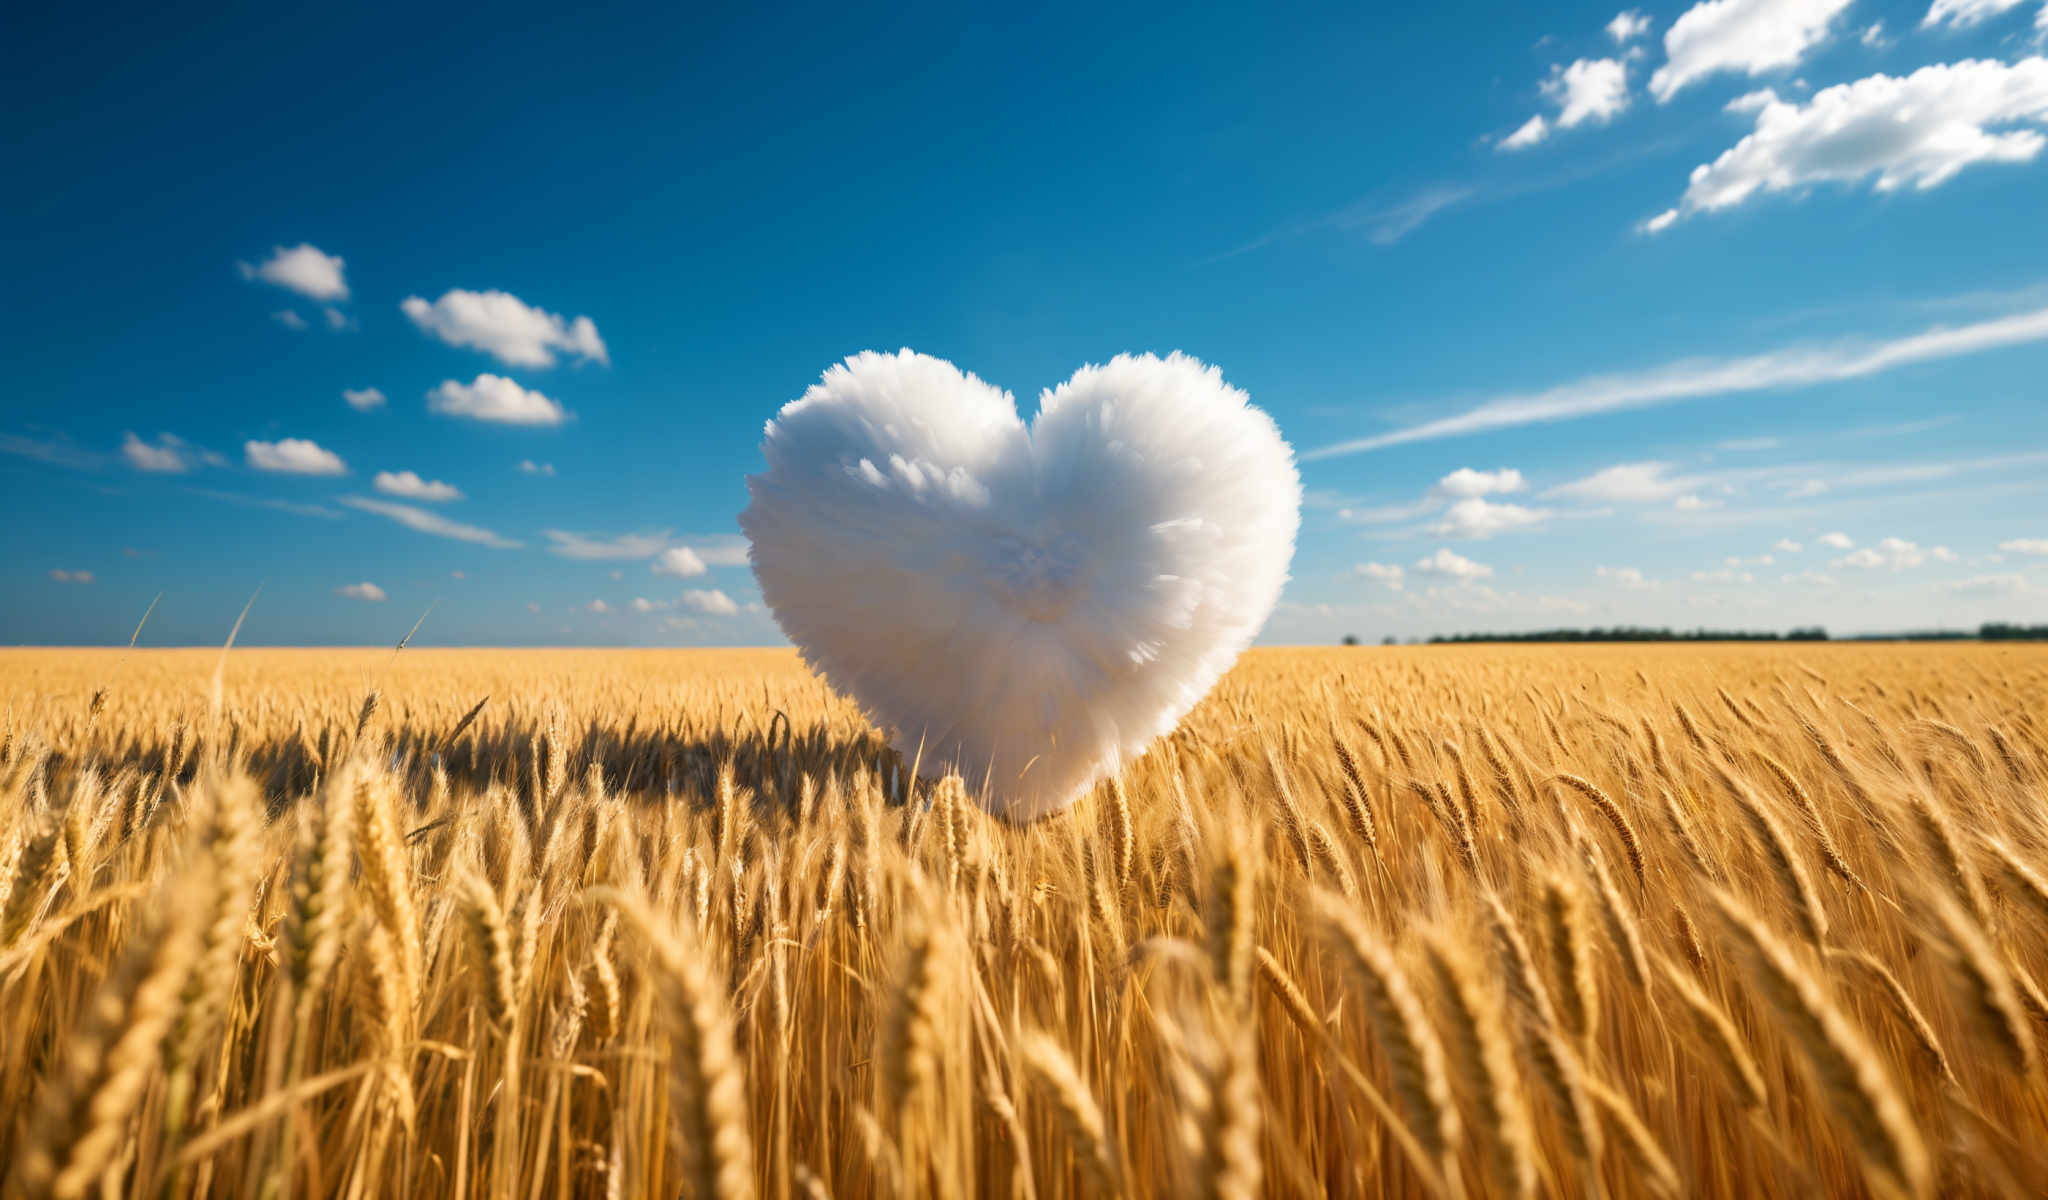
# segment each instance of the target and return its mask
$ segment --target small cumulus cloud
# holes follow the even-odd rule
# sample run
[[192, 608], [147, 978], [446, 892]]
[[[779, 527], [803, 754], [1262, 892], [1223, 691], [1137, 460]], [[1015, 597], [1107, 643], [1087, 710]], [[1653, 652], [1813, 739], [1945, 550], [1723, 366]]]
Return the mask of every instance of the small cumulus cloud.
[[159, 434], [156, 443], [146, 442], [132, 432], [126, 432], [120, 451], [124, 460], [134, 469], [152, 473], [186, 473], [203, 458], [189, 444], [176, 436], [168, 433]]
[[589, 612], [602, 615], [611, 612], [608, 604], [601, 598], [591, 600], [586, 607]]
[[716, 589], [692, 589], [684, 592], [681, 598], [683, 605], [693, 612], [704, 615], [728, 616], [739, 613], [739, 607], [724, 591]]
[[1856, 543], [1844, 533], [1836, 531], [1822, 534], [1816, 539], [1819, 544], [1836, 550], [1847, 550], [1852, 548]]
[[250, 467], [265, 472], [317, 476], [339, 476], [347, 473], [346, 464], [338, 455], [307, 439], [287, 438], [274, 442], [251, 440], [245, 442], [245, 458]]
[[335, 588], [336, 594], [344, 597], [371, 602], [383, 602], [387, 597], [385, 591], [373, 582], [364, 581]]
[[1613, 58], [1590, 59], [1581, 58], [1566, 66], [1553, 65], [1551, 76], [1541, 84], [1541, 92], [1560, 108], [1555, 124], [1560, 129], [1572, 128], [1587, 122], [1605, 123], [1627, 108], [1629, 101], [1625, 62]]
[[1550, 511], [1509, 503], [1494, 503], [1477, 496], [1454, 503], [1436, 522], [1428, 526], [1429, 532], [1442, 536], [1465, 539], [1483, 540], [1499, 534], [1540, 525], [1551, 515]]
[[1570, 129], [1587, 123], [1604, 124], [1627, 109], [1630, 101], [1626, 62], [1618, 58], [1580, 58], [1567, 65], [1553, 63], [1549, 77], [1539, 83], [1539, 92], [1558, 109], [1553, 120], [1537, 113], [1496, 143], [1501, 151], [1525, 150], [1546, 140], [1554, 131]]
[[1896, 571], [1918, 567], [1931, 560], [1945, 562], [1954, 561], [1955, 555], [1947, 547], [1938, 545], [1923, 550], [1916, 542], [1896, 537], [1885, 537], [1874, 546], [1855, 550], [1844, 556], [1832, 560], [1830, 566], [1869, 569], [1889, 568]]
[[373, 488], [382, 493], [413, 499], [436, 502], [460, 500], [464, 494], [453, 485], [437, 480], [426, 480], [412, 470], [398, 472], [378, 472], [373, 479]]
[[1400, 565], [1375, 562], [1365, 562], [1354, 567], [1354, 573], [1382, 584], [1391, 590], [1398, 591], [1403, 590], [1405, 571]]
[[504, 291], [474, 292], [453, 288], [431, 303], [418, 296], [407, 297], [400, 308], [419, 328], [450, 345], [482, 351], [511, 366], [552, 367], [559, 352], [583, 360], [609, 364], [608, 352], [592, 319], [583, 315], [570, 320], [530, 305]]
[[670, 607], [669, 602], [652, 600], [644, 597], [635, 597], [631, 603], [632, 609], [638, 613], [648, 613], [665, 610]]
[[1613, 583], [1627, 590], [1649, 590], [1656, 586], [1655, 582], [1647, 578], [1641, 569], [1633, 566], [1608, 566], [1603, 565], [1594, 567], [1596, 577]]
[[1998, 549], [2005, 552], [2034, 556], [2048, 556], [2048, 538], [2016, 538], [1999, 543]]
[[428, 409], [436, 413], [495, 423], [547, 427], [560, 426], [569, 416], [560, 404], [537, 390], [527, 389], [510, 379], [489, 373], [480, 373], [472, 383], [464, 384], [454, 380], [446, 380], [428, 393]]
[[693, 577], [707, 573], [707, 566], [700, 556], [686, 546], [674, 546], [661, 551], [651, 564], [652, 573], [680, 577]]
[[1414, 569], [1420, 573], [1466, 581], [1490, 577], [1495, 573], [1492, 567], [1466, 558], [1447, 548], [1440, 548], [1437, 552], [1416, 562]]
[[1800, 553], [1803, 549], [1802, 544], [1789, 538], [1781, 538], [1772, 545], [1774, 550], [1781, 553]]
[[294, 310], [286, 309], [272, 313], [272, 319], [286, 328], [295, 331], [303, 331], [309, 327], [305, 319]]
[[1520, 492], [1526, 488], [1526, 481], [1519, 470], [1507, 468], [1490, 471], [1480, 471], [1468, 467], [1456, 470], [1440, 479], [1433, 489], [1442, 495], [1459, 498], [1469, 498], [1494, 494]]
[[1631, 9], [1620, 12], [1604, 27], [1607, 33], [1616, 44], [1626, 44], [1646, 34], [1651, 26], [1651, 19], [1640, 11]]
[[75, 584], [89, 584], [93, 582], [95, 577], [91, 570], [70, 570], [69, 569], [51, 569], [48, 576], [54, 581]]
[[[350, 297], [342, 257], [326, 254], [310, 244], [304, 243], [294, 247], [275, 247], [271, 255], [260, 264], [239, 263], [238, 268], [244, 279], [259, 281], [292, 291], [314, 301], [325, 302], [345, 301]], [[302, 319], [297, 327], [305, 327]]]
[[523, 474], [547, 477], [552, 477], [557, 473], [553, 463], [539, 463], [529, 459], [523, 459], [517, 466], [518, 471]]
[[342, 394], [345, 401], [353, 410], [360, 412], [368, 412], [384, 406], [388, 400], [385, 395], [379, 388], [369, 387], [360, 389], [344, 389]]

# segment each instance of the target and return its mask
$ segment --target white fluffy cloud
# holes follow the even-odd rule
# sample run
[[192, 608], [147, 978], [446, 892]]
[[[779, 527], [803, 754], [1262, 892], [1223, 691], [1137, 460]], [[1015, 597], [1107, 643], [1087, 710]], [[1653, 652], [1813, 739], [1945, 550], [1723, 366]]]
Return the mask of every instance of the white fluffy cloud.
[[553, 477], [556, 473], [553, 463], [538, 463], [530, 459], [524, 459], [517, 465], [517, 469], [523, 474]]
[[520, 548], [521, 542], [505, 538], [487, 529], [450, 520], [438, 513], [409, 505], [363, 497], [347, 496], [338, 501], [346, 506], [385, 517], [418, 532], [503, 549]]
[[428, 393], [429, 409], [433, 412], [495, 423], [535, 426], [558, 426], [566, 420], [567, 412], [560, 404], [538, 391], [525, 388], [514, 381], [491, 373], [480, 373], [470, 385], [448, 379]]
[[724, 591], [716, 589], [703, 590], [693, 589], [682, 593], [682, 602], [685, 607], [698, 614], [723, 616], [737, 614], [740, 608]]
[[[328, 255], [310, 244], [303, 243], [294, 247], [275, 246], [271, 256], [259, 264], [239, 263], [238, 268], [244, 279], [257, 280], [295, 292], [313, 300], [323, 302], [344, 301], [350, 298], [344, 272], [344, 261], [341, 257]], [[302, 319], [298, 327], [305, 326]]]
[[1526, 488], [1526, 481], [1518, 469], [1504, 468], [1493, 471], [1480, 471], [1469, 468], [1461, 468], [1445, 476], [1435, 486], [1435, 490], [1444, 495], [1461, 498], [1517, 492]]
[[503, 291], [474, 292], [453, 288], [431, 303], [417, 296], [407, 297], [400, 308], [419, 328], [454, 346], [477, 349], [513, 366], [544, 367], [555, 365], [557, 352], [609, 364], [608, 352], [592, 319], [581, 315], [572, 320], [523, 303], [519, 298]]
[[1587, 122], [1605, 123], [1627, 108], [1629, 101], [1625, 64], [1619, 58], [1577, 59], [1568, 66], [1553, 66], [1551, 77], [1542, 83], [1541, 90], [1560, 109], [1555, 123], [1558, 128], [1572, 128]]
[[1652, 23], [1649, 17], [1637, 10], [1620, 11], [1605, 27], [1606, 32], [1618, 44], [1625, 44], [1647, 33]]
[[454, 486], [438, 480], [431, 481], [424, 479], [412, 470], [398, 472], [378, 472], [373, 479], [373, 486], [377, 491], [406, 498], [437, 502], [463, 499], [463, 493]]
[[1800, 553], [1803, 548], [1800, 543], [1789, 538], [1780, 538], [1773, 546], [1774, 550], [1781, 553]]
[[1956, 556], [1947, 547], [1938, 545], [1924, 550], [1914, 542], [1896, 537], [1886, 537], [1874, 546], [1855, 550], [1842, 557], [1832, 560], [1831, 566], [1867, 569], [1888, 568], [1894, 570], [1908, 569], [1920, 566], [1931, 560], [1945, 562], [1954, 560]]
[[667, 602], [651, 600], [644, 597], [635, 597], [631, 602], [631, 606], [634, 611], [640, 613], [647, 613], [665, 610], [670, 606]]
[[294, 310], [286, 309], [272, 313], [272, 319], [281, 325], [294, 331], [302, 331], [308, 328], [308, 322]]
[[1540, 93], [1559, 108], [1554, 123], [1538, 113], [1498, 142], [1498, 149], [1510, 151], [1521, 150], [1543, 142], [1554, 130], [1569, 129], [1588, 122], [1605, 123], [1626, 109], [1629, 103], [1626, 63], [1615, 58], [1579, 59], [1568, 65], [1553, 64], [1550, 76], [1539, 84]]
[[2002, 551], [2033, 556], [2048, 556], [2048, 538], [2019, 538], [2000, 542], [1998, 548]]
[[89, 584], [93, 582], [95, 577], [91, 570], [69, 570], [60, 568], [50, 570], [49, 577], [54, 581], [65, 583], [84, 584]]
[[348, 473], [346, 465], [338, 455], [307, 439], [285, 438], [275, 442], [252, 440], [245, 442], [245, 457], [249, 466], [259, 471], [316, 476], [336, 476]]
[[1837, 531], [1833, 531], [1821, 535], [1816, 539], [1820, 544], [1833, 549], [1848, 550], [1854, 546], [1854, 541], [1844, 533]]
[[364, 581], [335, 588], [336, 595], [371, 602], [383, 602], [387, 597], [385, 591], [373, 582]]
[[610, 609], [607, 603], [601, 598], [591, 600], [586, 607], [589, 612], [602, 615], [608, 613]]
[[1466, 581], [1490, 577], [1494, 572], [1492, 567], [1466, 558], [1446, 548], [1440, 548], [1437, 552], [1417, 561], [1414, 569], [1420, 573]]
[[624, 534], [609, 538], [594, 537], [563, 530], [549, 529], [541, 531], [549, 539], [551, 552], [566, 558], [591, 561], [606, 560], [638, 560], [655, 556], [668, 546], [668, 533], [646, 533]]
[[156, 443], [145, 442], [132, 432], [126, 432], [121, 449], [122, 458], [134, 469], [155, 473], [186, 473], [194, 465], [194, 457], [188, 444], [174, 435], [166, 433], [160, 434]]
[[1796, 65], [1809, 50], [1826, 40], [1832, 20], [1853, 0], [1704, 0], [1683, 13], [1667, 31], [1664, 40], [1667, 62], [1650, 77], [1649, 89], [1661, 103], [1689, 84], [1719, 72], [1740, 72], [1752, 76]]
[[707, 566], [701, 558], [687, 546], [674, 546], [661, 551], [655, 558], [651, 566], [652, 573], [686, 578], [706, 574]]
[[1499, 141], [1498, 148], [1505, 150], [1519, 150], [1533, 146], [1543, 141], [1550, 132], [1547, 119], [1540, 113], [1531, 116], [1525, 123]]
[[1495, 503], [1476, 496], [1453, 503], [1440, 519], [1428, 526], [1429, 532], [1446, 537], [1483, 540], [1497, 534], [1539, 525], [1551, 515], [1549, 511], [1510, 503]]
[[1923, 28], [1946, 24], [1957, 29], [1973, 27], [2023, 4], [2028, 0], [1934, 0], [1922, 21]]
[[2016, 163], [2034, 160], [2048, 140], [2039, 130], [1998, 128], [2018, 124], [2048, 124], [2048, 58], [2035, 56], [2010, 64], [1985, 59], [1930, 65], [1901, 78], [1879, 74], [1823, 89], [1802, 105], [1767, 92], [1756, 94], [1754, 130], [1712, 162], [1696, 167], [1678, 204], [1644, 224], [1655, 233], [1690, 215], [1735, 207], [1760, 194], [1797, 190], [1825, 183], [1854, 185], [1874, 175], [1877, 191], [1937, 188], [1968, 166], [1985, 163]]
[[368, 412], [386, 405], [386, 396], [380, 389], [373, 387], [359, 389], [344, 389], [342, 394], [345, 401], [351, 408], [359, 412]]
[[1353, 570], [1356, 574], [1380, 583], [1392, 590], [1399, 591], [1404, 589], [1404, 568], [1396, 564], [1385, 564], [1377, 562], [1368, 562], [1357, 565]]

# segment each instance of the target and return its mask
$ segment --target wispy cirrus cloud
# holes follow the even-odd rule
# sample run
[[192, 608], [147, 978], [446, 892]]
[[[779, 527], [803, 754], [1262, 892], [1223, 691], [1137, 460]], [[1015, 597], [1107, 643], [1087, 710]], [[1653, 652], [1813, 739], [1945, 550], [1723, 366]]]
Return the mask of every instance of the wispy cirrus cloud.
[[488, 529], [452, 520], [438, 513], [410, 505], [357, 496], [343, 496], [338, 502], [353, 509], [382, 516], [417, 532], [502, 549], [516, 549], [522, 546], [521, 542], [506, 538]]
[[187, 493], [222, 502], [245, 507], [270, 509], [295, 515], [330, 520], [340, 520], [343, 514], [327, 506], [293, 501], [272, 497], [251, 496], [241, 493], [193, 486], [182, 489]]
[[1399, 445], [1659, 406], [1709, 397], [1807, 386], [1863, 378], [1913, 364], [1959, 357], [2048, 339], [2048, 307], [1955, 327], [1937, 327], [1885, 341], [1855, 340], [1830, 344], [1794, 346], [1730, 359], [1693, 358], [1643, 370], [1598, 375], [1535, 392], [1503, 395], [1456, 415], [1389, 432], [1325, 445], [1301, 454], [1304, 461], [1361, 453]]
[[546, 529], [541, 532], [549, 541], [549, 550], [558, 556], [579, 560], [638, 560], [652, 558], [670, 545], [668, 532], [618, 534], [613, 536], [591, 535], [556, 529]]

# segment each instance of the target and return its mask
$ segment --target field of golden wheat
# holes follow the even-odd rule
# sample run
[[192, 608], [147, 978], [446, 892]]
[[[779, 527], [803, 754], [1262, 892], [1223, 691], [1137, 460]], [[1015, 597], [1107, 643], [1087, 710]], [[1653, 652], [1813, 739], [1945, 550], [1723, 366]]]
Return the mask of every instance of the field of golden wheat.
[[1175, 734], [1064, 815], [1018, 829], [980, 814], [970, 781], [918, 779], [853, 709], [782, 651], [0, 651], [8, 707], [0, 760], [0, 1153], [6, 1196], [1487, 1196], [2038, 1195], [2048, 1177], [2048, 1100], [2038, 1046], [2048, 1015], [2048, 648], [1880, 646], [1271, 650], [1251, 652]]

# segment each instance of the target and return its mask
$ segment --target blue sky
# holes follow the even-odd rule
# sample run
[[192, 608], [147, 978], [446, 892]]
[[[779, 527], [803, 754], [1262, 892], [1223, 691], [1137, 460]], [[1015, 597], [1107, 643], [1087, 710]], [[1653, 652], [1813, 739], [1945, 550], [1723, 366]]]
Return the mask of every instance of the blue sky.
[[1858, 630], [2048, 617], [2048, 4], [2040, 0], [1709, 0], [1708, 4], [1060, 8], [1007, 17], [945, 7], [698, 12], [512, 5], [454, 16], [420, 7], [22, 12], [1, 49], [7, 106], [0, 442], [0, 641], [118, 643], [159, 591], [146, 644], [217, 643], [260, 583], [245, 643], [367, 644], [394, 641], [434, 602], [421, 643], [739, 644], [780, 640], [753, 587], [735, 522], [765, 419], [847, 354], [906, 346], [950, 359], [1034, 404], [1038, 391], [1121, 351], [1184, 351], [1216, 364], [1281, 423], [1310, 490], [1293, 575], [1268, 642], [1622, 622]]

